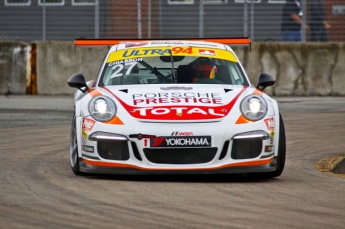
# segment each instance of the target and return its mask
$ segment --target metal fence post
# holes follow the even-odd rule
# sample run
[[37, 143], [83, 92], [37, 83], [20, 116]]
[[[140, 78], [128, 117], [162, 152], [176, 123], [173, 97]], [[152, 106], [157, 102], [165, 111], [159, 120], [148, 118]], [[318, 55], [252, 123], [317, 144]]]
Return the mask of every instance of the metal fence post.
[[151, 38], [151, 19], [152, 21], [151, 16], [151, 0], [149, 0], [148, 3], [148, 38]]
[[307, 18], [306, 20], [307, 14], [307, 7], [306, 0], [302, 0], [302, 14], [303, 12], [302, 18], [302, 22], [303, 22], [302, 27], [301, 25], [302, 31], [302, 42], [306, 42], [306, 30], [305, 26], [303, 26], [304, 25], [306, 25]]
[[204, 28], [203, 21], [203, 16], [204, 12], [202, 11], [204, 11], [203, 6], [203, 0], [199, 0], [199, 38], [202, 38], [203, 36], [203, 26]]
[[142, 38], [141, 29], [141, 0], [137, 0], [137, 12], [138, 28], [138, 38], [140, 39]]
[[42, 13], [42, 37], [43, 41], [47, 40], [46, 39], [46, 13], [45, 4], [46, 2], [47, 1], [43, 0]]
[[244, 5], [244, 21], [243, 19], [244, 27], [244, 37], [248, 37], [248, 14], [247, 10], [248, 12], [247, 0], [245, 0]]
[[95, 39], [99, 39], [99, 2], [100, 1], [96, 0], [95, 5]]
[[254, 11], [255, 13], [254, 8], [254, 2], [255, 1], [251, 0], [251, 33], [250, 37], [251, 41], [254, 41]]

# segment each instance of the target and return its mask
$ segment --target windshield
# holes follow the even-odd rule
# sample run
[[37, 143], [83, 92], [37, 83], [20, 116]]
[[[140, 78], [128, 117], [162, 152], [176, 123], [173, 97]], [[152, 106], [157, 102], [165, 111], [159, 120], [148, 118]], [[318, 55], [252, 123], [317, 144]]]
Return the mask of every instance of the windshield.
[[[200, 50], [196, 48], [186, 47], [178, 47], [182, 50], [176, 53], [176, 47], [169, 49], [164, 48], [168, 51], [161, 49], [141, 49], [123, 50], [117, 51], [110, 55], [104, 68], [99, 82], [100, 86], [122, 85], [143, 84], [167, 84], [180, 83], [187, 84], [191, 83], [196, 84], [221, 84], [244, 85], [248, 85], [246, 78], [236, 60], [230, 52], [223, 50]], [[216, 52], [220, 54], [225, 52], [229, 56], [216, 55]], [[201, 53], [205, 55], [198, 55]]]

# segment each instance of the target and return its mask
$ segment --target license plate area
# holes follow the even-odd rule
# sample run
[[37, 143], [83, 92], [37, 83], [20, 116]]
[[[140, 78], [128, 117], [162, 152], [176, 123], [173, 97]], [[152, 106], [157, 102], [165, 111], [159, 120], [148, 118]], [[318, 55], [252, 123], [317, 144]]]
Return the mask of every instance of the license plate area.
[[210, 136], [163, 136], [161, 137], [151, 138], [150, 141], [150, 148], [198, 148], [211, 147], [212, 145], [212, 137]]

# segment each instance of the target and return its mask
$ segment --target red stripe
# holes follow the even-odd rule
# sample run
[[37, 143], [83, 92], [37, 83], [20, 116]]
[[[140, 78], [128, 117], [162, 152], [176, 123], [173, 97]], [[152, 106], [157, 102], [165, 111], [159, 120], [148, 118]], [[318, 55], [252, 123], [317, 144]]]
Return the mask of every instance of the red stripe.
[[[126, 109], [131, 116], [138, 119], [153, 120], [181, 120], [185, 121], [198, 120], [213, 120], [223, 118], [229, 113], [240, 96], [245, 90], [247, 86], [243, 87], [243, 89], [227, 104], [220, 106], [204, 106], [196, 105], [198, 106], [188, 105], [179, 105], [181, 106], [174, 105], [147, 107], [140, 107], [132, 106], [127, 104], [106, 87], [102, 85], [101, 89], [102, 88], [106, 90], [115, 97], [120, 104]], [[156, 115], [151, 113], [151, 109], [159, 109], [160, 111], [169, 110], [171, 111], [169, 113]], [[183, 112], [191, 111], [193, 109], [201, 112], [191, 112], [191, 114], [183, 114]], [[144, 109], [142, 110], [148, 109], [145, 111], [145, 115], [142, 115], [138, 109]], [[183, 109], [182, 113], [178, 113], [179, 109]]]

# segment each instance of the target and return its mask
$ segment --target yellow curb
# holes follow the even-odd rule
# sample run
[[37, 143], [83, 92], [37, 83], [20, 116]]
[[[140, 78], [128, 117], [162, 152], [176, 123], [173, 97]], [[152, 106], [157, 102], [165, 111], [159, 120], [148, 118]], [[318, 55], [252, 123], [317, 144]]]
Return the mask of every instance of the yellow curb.
[[319, 161], [316, 165], [316, 169], [321, 172], [323, 172], [336, 176], [340, 177], [345, 178], [345, 174], [337, 174], [332, 172], [332, 171], [338, 163], [345, 159], [345, 154], [341, 155], [333, 156], [331, 156], [323, 159]]

